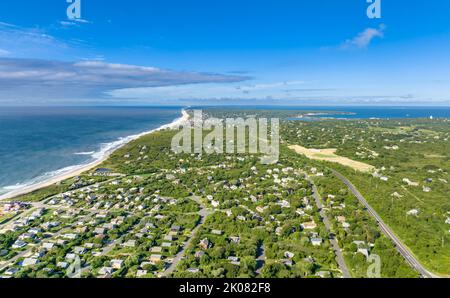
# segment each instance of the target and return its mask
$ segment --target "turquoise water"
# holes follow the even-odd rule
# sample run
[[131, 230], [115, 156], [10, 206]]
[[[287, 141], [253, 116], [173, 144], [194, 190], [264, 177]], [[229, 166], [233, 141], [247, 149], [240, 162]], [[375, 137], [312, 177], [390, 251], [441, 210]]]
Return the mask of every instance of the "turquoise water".
[[124, 142], [125, 137], [156, 129], [162, 125], [170, 123], [181, 116], [181, 107], [166, 107], [162, 108], [146, 107], [84, 107], [80, 108], [56, 107], [0, 107], [0, 193], [4, 193], [23, 186], [43, 181], [63, 171], [67, 171], [73, 167], [91, 162], [102, 157], [106, 151], [110, 150]]

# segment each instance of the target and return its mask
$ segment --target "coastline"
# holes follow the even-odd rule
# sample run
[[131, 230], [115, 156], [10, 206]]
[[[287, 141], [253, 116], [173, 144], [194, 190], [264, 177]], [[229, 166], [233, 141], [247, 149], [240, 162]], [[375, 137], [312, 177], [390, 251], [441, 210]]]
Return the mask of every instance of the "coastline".
[[97, 159], [89, 163], [81, 165], [68, 167], [69, 169], [46, 180], [18, 188], [4, 194], [0, 195], [0, 200], [8, 200], [34, 191], [54, 184], [73, 177], [77, 176], [98, 166], [110, 157], [111, 154], [125, 145], [143, 136], [162, 130], [176, 128], [188, 120], [189, 115], [184, 108], [180, 111], [182, 115], [169, 124], [165, 124], [155, 129], [135, 135], [125, 137], [123, 140], [113, 142], [110, 144], [118, 144], [113, 146], [107, 150]]

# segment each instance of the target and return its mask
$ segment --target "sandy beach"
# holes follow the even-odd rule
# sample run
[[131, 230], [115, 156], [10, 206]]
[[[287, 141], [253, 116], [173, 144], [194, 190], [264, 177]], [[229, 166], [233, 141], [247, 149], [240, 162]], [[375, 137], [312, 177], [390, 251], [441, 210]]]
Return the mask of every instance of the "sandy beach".
[[44, 187], [46, 187], [64, 180], [74, 177], [92, 169], [98, 166], [106, 160], [113, 152], [127, 144], [132, 141], [144, 136], [160, 130], [169, 129], [174, 129], [178, 127], [189, 119], [189, 114], [185, 110], [181, 110], [182, 116], [171, 123], [164, 125], [156, 129], [139, 134], [126, 137], [126, 141], [108, 151], [100, 158], [90, 163], [83, 165], [77, 166], [70, 170], [64, 172], [49, 179], [35, 184], [29, 185], [19, 188], [7, 193], [0, 196], [0, 200], [5, 200], [14, 198], [18, 196], [26, 194]]

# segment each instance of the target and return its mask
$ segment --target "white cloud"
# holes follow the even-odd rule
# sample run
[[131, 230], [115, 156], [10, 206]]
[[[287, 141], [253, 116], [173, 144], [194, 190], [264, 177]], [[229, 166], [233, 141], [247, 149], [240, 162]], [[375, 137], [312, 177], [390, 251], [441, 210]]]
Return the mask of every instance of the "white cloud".
[[8, 52], [13, 53], [15, 58], [35, 58], [68, 60], [75, 56], [89, 56], [86, 52], [88, 51], [80, 47], [80, 41], [67, 41], [56, 38], [39, 28], [25, 28], [5, 23], [0, 22], [0, 41], [1, 49]]
[[139, 88], [131, 88], [119, 89], [108, 92], [108, 94], [115, 98], [133, 98], [138, 99], [165, 100], [196, 100], [200, 99], [205, 100], [238, 99], [246, 100], [259, 99], [266, 99], [270, 98], [277, 99], [295, 99], [306, 92], [315, 93], [325, 92], [330, 91], [325, 89], [313, 89], [303, 87], [307, 83], [303, 81], [285, 81], [281, 82], [275, 82], [252, 84], [233, 83], [229, 84], [218, 83], [196, 84], [191, 84], [172, 86], [166, 86]]
[[363, 49], [367, 48], [370, 44], [375, 38], [383, 38], [384, 36], [384, 32], [386, 28], [385, 25], [381, 24], [378, 28], [368, 28], [363, 31], [353, 38], [345, 41], [341, 46], [342, 49], [353, 49], [351, 48]]
[[72, 27], [77, 26], [77, 27], [81, 24], [93, 24], [93, 22], [88, 20], [82, 19], [72, 19], [70, 20], [64, 20], [59, 22], [60, 25], [64, 27]]
[[100, 61], [83, 61], [75, 63], [33, 59], [0, 59], [0, 101], [12, 98], [30, 99], [47, 98], [59, 99], [63, 102], [65, 98], [75, 99], [80, 98], [93, 98], [104, 97], [108, 91], [119, 89], [149, 87], [172, 86], [188, 84], [213, 83], [229, 83], [242, 81], [248, 78], [240, 76], [165, 70], [153, 67], [111, 63]]
[[10, 52], [6, 50], [4, 50], [0, 48], [0, 57], [4, 57], [10, 55]]

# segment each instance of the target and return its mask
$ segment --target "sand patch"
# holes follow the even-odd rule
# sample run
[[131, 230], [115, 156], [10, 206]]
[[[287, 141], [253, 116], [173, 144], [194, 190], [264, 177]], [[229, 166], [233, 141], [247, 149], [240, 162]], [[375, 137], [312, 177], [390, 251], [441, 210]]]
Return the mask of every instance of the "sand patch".
[[374, 166], [361, 162], [337, 155], [335, 153], [338, 149], [310, 149], [297, 145], [293, 145], [288, 147], [293, 150], [299, 154], [302, 154], [311, 159], [331, 162], [338, 163], [342, 165], [347, 166], [359, 171], [364, 172], [372, 172], [375, 168]]

